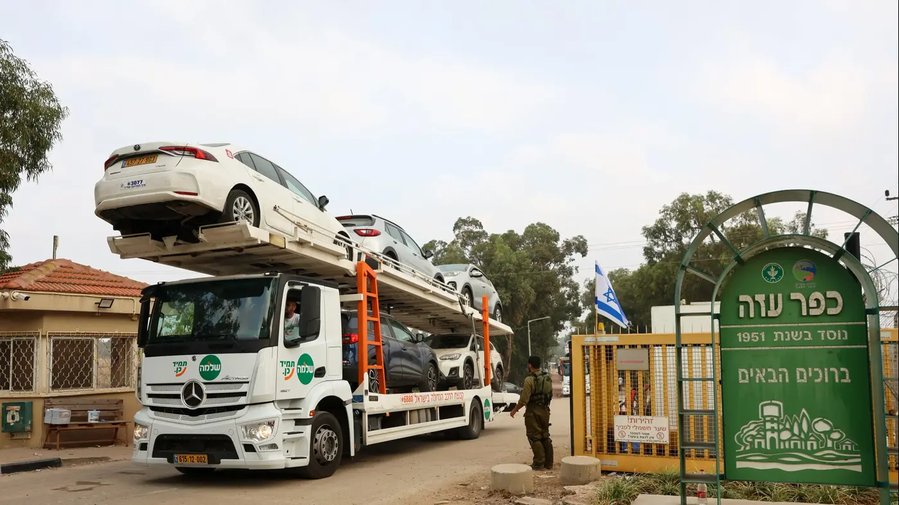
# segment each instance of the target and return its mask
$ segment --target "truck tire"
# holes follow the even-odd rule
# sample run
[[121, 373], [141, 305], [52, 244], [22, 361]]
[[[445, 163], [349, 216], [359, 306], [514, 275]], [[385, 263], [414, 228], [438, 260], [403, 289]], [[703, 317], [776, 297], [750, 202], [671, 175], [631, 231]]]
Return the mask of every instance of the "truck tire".
[[456, 433], [459, 439], [466, 440], [470, 440], [478, 438], [482, 429], [483, 422], [482, 415], [482, 408], [479, 400], [476, 399], [472, 401], [469, 414], [469, 421], [467, 426], [457, 429]]
[[334, 415], [326, 411], [318, 411], [314, 414], [310, 439], [310, 449], [307, 466], [299, 468], [298, 472], [302, 477], [310, 479], [318, 479], [328, 477], [334, 474], [341, 462], [343, 450], [343, 434], [339, 423]]

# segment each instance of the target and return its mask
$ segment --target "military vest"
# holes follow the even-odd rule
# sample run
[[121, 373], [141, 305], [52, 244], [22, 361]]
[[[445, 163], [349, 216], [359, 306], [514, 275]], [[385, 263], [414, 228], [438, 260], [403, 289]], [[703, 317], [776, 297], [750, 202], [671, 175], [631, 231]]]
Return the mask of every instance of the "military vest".
[[529, 401], [540, 406], [549, 406], [552, 399], [553, 392], [552, 387], [552, 380], [549, 374], [542, 372], [534, 376], [534, 388]]

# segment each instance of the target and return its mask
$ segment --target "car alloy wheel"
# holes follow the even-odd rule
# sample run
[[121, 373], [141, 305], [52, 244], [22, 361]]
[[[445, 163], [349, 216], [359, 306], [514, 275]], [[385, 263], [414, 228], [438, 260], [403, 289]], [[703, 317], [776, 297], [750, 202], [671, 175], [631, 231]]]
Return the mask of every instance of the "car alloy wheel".
[[429, 363], [427, 371], [427, 385], [428, 391], [437, 391], [438, 371], [437, 366], [433, 363]]
[[375, 393], [379, 392], [379, 379], [378, 375], [377, 370], [373, 369], [368, 369], [369, 388], [369, 392]]
[[468, 307], [473, 307], [473, 297], [471, 289], [467, 287], [464, 287], [461, 293], [461, 297], [464, 305]]
[[240, 196], [234, 200], [231, 209], [232, 218], [236, 221], [245, 221], [252, 224], [255, 220], [255, 212], [253, 204], [247, 196]]
[[463, 366], [463, 372], [462, 383], [463, 389], [471, 389], [473, 385], [473, 365], [469, 362], [467, 360]]
[[259, 210], [252, 196], [244, 190], [238, 189], [234, 189], [229, 193], [220, 222], [239, 222], [244, 221], [253, 226], [259, 226], [260, 222], [260, 215]]

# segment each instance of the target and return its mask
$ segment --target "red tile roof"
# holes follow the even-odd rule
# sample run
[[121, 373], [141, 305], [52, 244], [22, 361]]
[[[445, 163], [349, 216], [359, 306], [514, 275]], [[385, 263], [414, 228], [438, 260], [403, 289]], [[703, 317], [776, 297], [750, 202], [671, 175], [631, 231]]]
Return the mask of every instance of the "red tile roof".
[[0, 273], [0, 289], [14, 289], [35, 292], [70, 293], [97, 295], [139, 297], [141, 289], [147, 285], [141, 282], [96, 269], [65, 259], [56, 259], [32, 263], [22, 266], [15, 270]]

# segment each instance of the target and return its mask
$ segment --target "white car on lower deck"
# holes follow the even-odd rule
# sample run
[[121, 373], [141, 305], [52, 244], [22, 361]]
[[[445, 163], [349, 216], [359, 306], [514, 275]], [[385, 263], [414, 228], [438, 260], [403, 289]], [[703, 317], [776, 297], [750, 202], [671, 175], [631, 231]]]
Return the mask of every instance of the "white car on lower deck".
[[[447, 386], [455, 386], [461, 389], [469, 389], [481, 387], [477, 380], [484, 375], [483, 368], [482, 352], [484, 341], [482, 336], [465, 333], [454, 333], [452, 334], [436, 334], [426, 337], [425, 341], [434, 351], [437, 356], [443, 384]], [[504, 367], [500, 353], [491, 345], [491, 384], [495, 391], [500, 391], [504, 380]]]
[[335, 238], [342, 242], [349, 237], [341, 224], [324, 210], [328, 200], [326, 196], [317, 197], [290, 173], [262, 156], [229, 143], [193, 144], [178, 142], [149, 142], [116, 149], [105, 162], [103, 176], [95, 185], [95, 213], [124, 235], [147, 233], [157, 239], [174, 235], [185, 241], [196, 242], [198, 226], [221, 222], [246, 221], [254, 226], [293, 236], [298, 226], [309, 229], [325, 238]]

